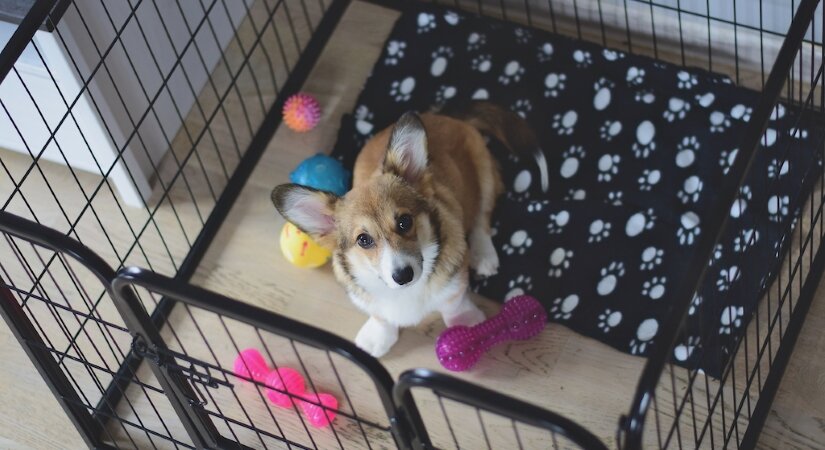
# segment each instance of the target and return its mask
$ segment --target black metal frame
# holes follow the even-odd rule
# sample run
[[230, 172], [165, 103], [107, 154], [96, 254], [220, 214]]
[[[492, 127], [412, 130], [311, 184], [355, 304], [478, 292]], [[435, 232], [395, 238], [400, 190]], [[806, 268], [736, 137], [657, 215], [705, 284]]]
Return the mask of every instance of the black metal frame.
[[[114, 448], [106, 442], [104, 430], [141, 364], [146, 360], [195, 446], [217, 448], [242, 445], [220, 434], [200, 404], [191, 374], [174, 361], [184, 356], [170, 350], [160, 333], [174, 306], [180, 303], [215, 313], [338, 354], [358, 365], [374, 382], [397, 445], [406, 448], [429, 448], [433, 447], [411, 391], [424, 388], [446, 398], [532, 426], [566, 438], [582, 448], [605, 449], [601, 441], [579, 425], [550, 411], [448, 376], [422, 370], [405, 372], [396, 384], [383, 366], [349, 341], [273, 313], [187, 284], [218, 232], [280, 122], [280, 111], [286, 98], [300, 89], [350, 2], [346, 0], [334, 0], [328, 7], [264, 118], [173, 278], [136, 268], [125, 268], [116, 274], [110, 265], [88, 248], [67, 235], [0, 210], [0, 232], [73, 259], [95, 275], [110, 296], [135, 342], [92, 413], [82, 402], [4, 280], [0, 279], [0, 312], [89, 447]], [[707, 263], [728, 221], [722, 213], [705, 224], [714, 233], [704, 233], [675, 298], [675, 313], [668, 319], [640, 378], [629, 416], [621, 417], [619, 443], [624, 448], [643, 448], [643, 434], [674, 347], [678, 344], [681, 328], [695, 292], [705, 277]], [[775, 105], [779, 101], [820, 2], [816, 0], [801, 0], [745, 133], [738, 157], [729, 174], [731, 180], [717, 196], [717, 210], [725, 211], [736, 198], [754, 159]], [[765, 380], [739, 445], [754, 448], [825, 267], [825, 240], [818, 247], [811, 251], [809, 275], [801, 282], [799, 296]], [[67, 8], [67, 1], [38, 0], [0, 55], [0, 80], [4, 80], [38, 29]], [[147, 312], [135, 292], [140, 287], [163, 297], [155, 310]], [[370, 2], [402, 10], [403, 1], [371, 0]], [[527, 23], [532, 23], [530, 3], [525, 1]], [[633, 0], [651, 6], [662, 7], [653, 1]], [[481, 1], [470, 7], [483, 13]], [[506, 18], [506, 9], [502, 1], [500, 14]], [[602, 40], [606, 33], [602, 22]], [[817, 217], [822, 220], [821, 205]], [[577, 33], [582, 34], [577, 20]]]

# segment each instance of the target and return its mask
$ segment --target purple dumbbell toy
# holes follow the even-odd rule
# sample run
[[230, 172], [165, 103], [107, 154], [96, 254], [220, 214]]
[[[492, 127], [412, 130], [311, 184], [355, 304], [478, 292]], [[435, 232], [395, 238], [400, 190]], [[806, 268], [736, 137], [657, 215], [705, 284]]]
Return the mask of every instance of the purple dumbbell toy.
[[436, 352], [439, 362], [447, 369], [453, 371], [466, 371], [473, 367], [484, 353], [500, 342], [512, 340], [526, 340], [536, 336], [544, 329], [547, 321], [546, 313], [539, 301], [530, 296], [522, 295], [513, 298], [506, 302], [499, 313], [481, 323], [471, 327], [461, 326], [454, 326], [447, 329], [438, 337], [436, 344]]

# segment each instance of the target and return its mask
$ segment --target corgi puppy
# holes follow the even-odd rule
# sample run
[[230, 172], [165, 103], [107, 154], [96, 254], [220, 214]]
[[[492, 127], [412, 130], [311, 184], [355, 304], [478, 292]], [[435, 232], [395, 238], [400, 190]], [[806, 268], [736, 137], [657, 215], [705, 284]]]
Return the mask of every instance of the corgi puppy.
[[439, 312], [447, 326], [477, 324], [486, 318], [468, 296], [469, 270], [473, 269], [478, 276], [491, 276], [497, 272], [499, 261], [491, 239], [490, 218], [496, 199], [504, 190], [496, 162], [488, 150], [481, 132], [492, 135], [514, 151], [528, 151], [539, 154], [534, 133], [519, 115], [485, 102], [473, 102], [451, 112], [418, 114], [408, 111], [394, 125], [380, 132], [364, 145], [355, 163], [352, 189], [343, 197], [293, 184], [279, 185], [272, 193], [272, 202], [285, 218], [308, 234], [320, 245], [332, 251], [334, 273], [355, 305], [370, 316], [355, 338], [356, 345], [377, 358], [386, 354], [397, 340], [400, 327], [415, 326], [432, 312]]

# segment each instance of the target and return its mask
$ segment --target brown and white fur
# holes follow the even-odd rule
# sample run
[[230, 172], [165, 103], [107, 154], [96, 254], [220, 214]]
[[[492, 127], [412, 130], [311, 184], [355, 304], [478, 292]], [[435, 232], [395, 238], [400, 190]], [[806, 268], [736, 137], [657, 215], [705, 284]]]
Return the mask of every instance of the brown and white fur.
[[497, 165], [487, 148], [479, 129], [496, 137], [513, 149], [536, 151], [535, 136], [519, 116], [488, 103], [476, 102], [451, 115], [405, 113], [393, 126], [378, 133], [362, 149], [355, 164], [352, 190], [342, 197], [292, 184], [277, 186], [272, 194], [272, 201], [285, 218], [312, 236], [318, 244], [332, 250], [334, 272], [355, 305], [370, 316], [355, 338], [356, 345], [376, 357], [384, 355], [397, 340], [399, 327], [415, 326], [431, 312], [439, 312], [447, 326], [476, 324], [485, 318], [468, 296], [469, 268], [482, 277], [497, 273], [499, 262], [490, 234], [490, 218], [496, 198], [504, 191]]

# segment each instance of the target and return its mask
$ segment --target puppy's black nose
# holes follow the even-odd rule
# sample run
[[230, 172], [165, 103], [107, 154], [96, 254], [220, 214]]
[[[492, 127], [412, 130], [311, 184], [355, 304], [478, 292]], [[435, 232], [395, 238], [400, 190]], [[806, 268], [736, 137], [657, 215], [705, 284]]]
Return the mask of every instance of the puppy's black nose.
[[392, 275], [393, 280], [400, 285], [404, 285], [410, 282], [413, 278], [414, 274], [413, 269], [409, 266], [394, 271]]

